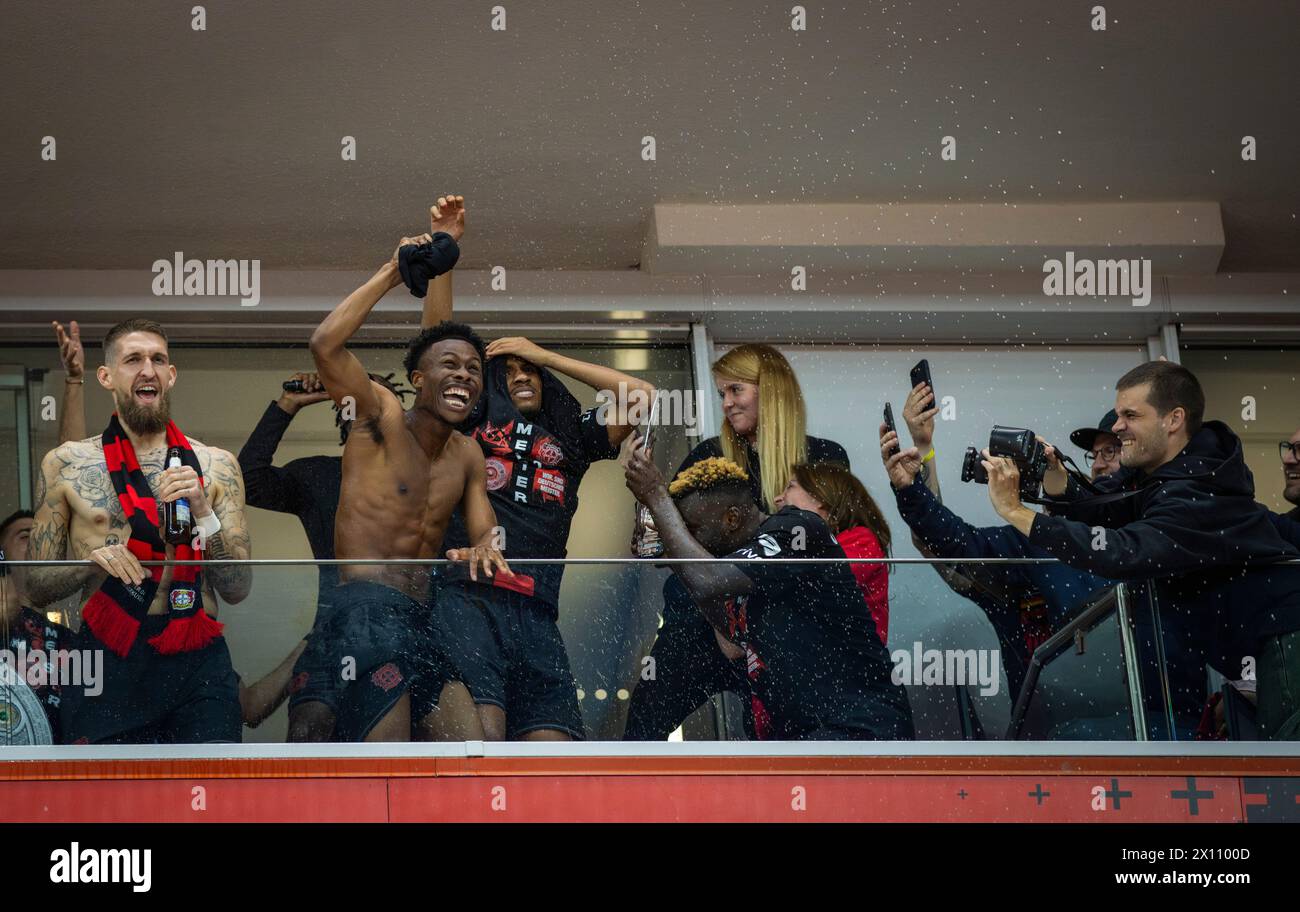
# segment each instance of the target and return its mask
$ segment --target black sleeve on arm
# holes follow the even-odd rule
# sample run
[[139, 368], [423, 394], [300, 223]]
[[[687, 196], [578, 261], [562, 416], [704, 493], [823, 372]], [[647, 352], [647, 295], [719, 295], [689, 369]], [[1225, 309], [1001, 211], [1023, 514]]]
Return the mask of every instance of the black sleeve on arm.
[[709, 623], [721, 631], [726, 625], [725, 602], [727, 598], [746, 594], [751, 591], [750, 577], [726, 561], [714, 561], [711, 554], [692, 537], [674, 503], [666, 495], [653, 501], [648, 505], [665, 546], [665, 556], [672, 558], [693, 558], [708, 561], [703, 563], [673, 565], [673, 572], [679, 577], [694, 603]]
[[272, 465], [276, 450], [293, 417], [272, 401], [238, 455], [238, 460], [245, 484], [247, 505], [283, 513], [299, 514], [304, 494], [299, 483], [289, 470]]
[[1209, 503], [1214, 497], [1214, 491], [1190, 486], [1178, 491], [1162, 491], [1163, 496], [1153, 498], [1140, 518], [1126, 524], [1109, 527], [1052, 516], [1037, 515], [1029, 533], [1029, 541], [1072, 566], [1107, 578], [1128, 581], [1171, 576], [1218, 566], [1235, 565], [1283, 557], [1284, 542], [1278, 537], [1269, 536], [1278, 545], [1275, 551], [1255, 547], [1260, 522], [1269, 525], [1258, 510], [1217, 510]]
[[770, 600], [793, 586], [801, 570], [797, 565], [771, 560], [818, 556], [832, 556], [827, 547], [830, 541], [829, 530], [816, 514], [791, 510], [772, 515], [760, 528], [757, 536], [743, 547], [729, 555], [727, 559], [736, 559], [734, 567], [747, 576]]
[[582, 413], [579, 422], [579, 434], [586, 459], [590, 462], [618, 458], [621, 447], [610, 445], [608, 428], [597, 419], [601, 408], [597, 407]]

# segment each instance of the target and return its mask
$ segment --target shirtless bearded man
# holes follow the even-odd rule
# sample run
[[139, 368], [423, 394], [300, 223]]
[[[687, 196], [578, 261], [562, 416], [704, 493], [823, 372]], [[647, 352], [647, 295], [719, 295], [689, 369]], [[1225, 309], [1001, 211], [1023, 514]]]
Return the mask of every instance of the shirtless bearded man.
[[[85, 600], [78, 648], [104, 651], [103, 692], [93, 697], [76, 688], [65, 688], [62, 707], [63, 739], [83, 743], [197, 743], [241, 740], [241, 721], [237, 679], [215, 613], [217, 595], [233, 604], [249, 593], [252, 578], [248, 566], [141, 566], [147, 560], [246, 560], [251, 551], [245, 520], [243, 479], [234, 455], [187, 438], [170, 418], [170, 392], [177, 378], [162, 325], [140, 318], [119, 323], [105, 336], [103, 365], [96, 370], [99, 384], [113, 395], [116, 410], [101, 436], [62, 444], [43, 459], [29, 549], [32, 560], [88, 560], [90, 566], [32, 567], [27, 578], [29, 600], [38, 608], [78, 592]], [[197, 533], [189, 544], [164, 545], [159, 531], [161, 504], [187, 498]], [[171, 446], [180, 449], [181, 467], [166, 468], [166, 455]]]

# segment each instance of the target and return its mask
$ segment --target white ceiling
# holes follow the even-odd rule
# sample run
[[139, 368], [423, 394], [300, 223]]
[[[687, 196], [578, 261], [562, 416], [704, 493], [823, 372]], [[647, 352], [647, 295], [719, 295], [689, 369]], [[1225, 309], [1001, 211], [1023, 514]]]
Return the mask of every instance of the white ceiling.
[[[51, 3], [4, 0], [0, 7], [7, 47], [0, 68], [4, 132], [0, 148], [0, 268], [146, 268], [177, 249], [191, 256], [259, 258], [264, 268], [367, 268], [388, 254], [399, 235], [421, 230], [424, 210], [438, 192], [463, 192], [471, 209], [462, 267], [624, 269], [637, 265], [654, 203], [1035, 203], [1200, 201], [1221, 203], [1225, 242], [1220, 271], [1300, 271], [1300, 105], [1299, 4], [1157, 0], [1108, 4], [1108, 31], [1089, 29], [1090, 2], [945, 2], [808, 4], [808, 31], [790, 31], [788, 2], [505, 2], [507, 31], [491, 31], [489, 2], [210, 2], [205, 33], [190, 30], [190, 2]], [[1259, 161], [1242, 162], [1239, 142], [1247, 133], [1258, 138]], [[939, 141], [956, 136], [959, 161], [940, 161]], [[358, 161], [340, 160], [340, 138], [357, 137]], [[58, 161], [40, 161], [40, 141], [56, 137]], [[641, 161], [641, 137], [656, 137], [657, 161]]]

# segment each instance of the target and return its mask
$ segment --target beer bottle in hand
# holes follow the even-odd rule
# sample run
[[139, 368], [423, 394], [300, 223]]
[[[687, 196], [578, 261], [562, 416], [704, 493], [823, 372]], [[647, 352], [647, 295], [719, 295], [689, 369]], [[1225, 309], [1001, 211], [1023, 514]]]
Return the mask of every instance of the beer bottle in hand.
[[[163, 505], [163, 523], [162, 536], [165, 542], [172, 545], [183, 544], [191, 544], [193, 527], [190, 505], [187, 498], [179, 498]], [[182, 466], [180, 447], [170, 447], [167, 453], [167, 468], [178, 468]]]

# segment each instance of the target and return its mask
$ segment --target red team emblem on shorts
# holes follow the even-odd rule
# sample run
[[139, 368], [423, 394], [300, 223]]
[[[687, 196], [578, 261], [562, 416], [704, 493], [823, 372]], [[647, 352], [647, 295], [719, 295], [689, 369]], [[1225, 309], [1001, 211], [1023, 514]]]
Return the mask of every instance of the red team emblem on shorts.
[[386, 692], [391, 690], [403, 681], [402, 674], [395, 664], [390, 662], [374, 670], [371, 675], [371, 680], [373, 684]]
[[510, 470], [506, 462], [495, 456], [486, 458], [486, 486], [488, 490], [494, 491], [503, 488], [508, 482]]
[[564, 456], [562, 448], [550, 437], [541, 437], [535, 443], [533, 449], [533, 457], [544, 465], [551, 466], [559, 465], [563, 460]]

